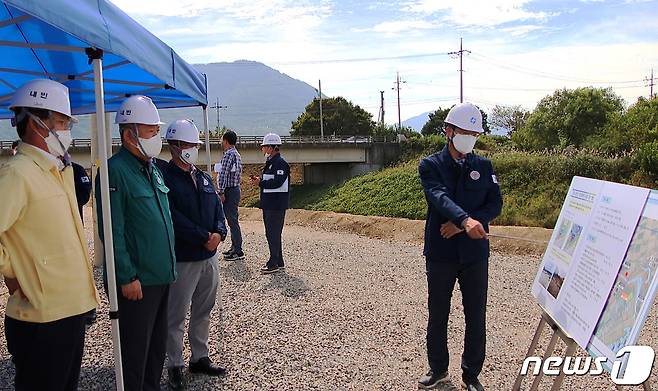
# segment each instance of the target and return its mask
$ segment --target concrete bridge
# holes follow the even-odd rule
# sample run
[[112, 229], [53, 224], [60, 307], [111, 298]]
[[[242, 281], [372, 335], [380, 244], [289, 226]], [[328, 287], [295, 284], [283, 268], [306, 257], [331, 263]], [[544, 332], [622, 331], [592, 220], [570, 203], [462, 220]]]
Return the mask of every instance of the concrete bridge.
[[[399, 142], [395, 138], [355, 136], [351, 137], [283, 136], [282, 153], [289, 163], [303, 165], [304, 183], [311, 184], [317, 184], [338, 183], [355, 176], [379, 169], [397, 159], [400, 152]], [[242, 158], [243, 164], [261, 164], [265, 161], [259, 147], [263, 136], [239, 136], [237, 146]], [[75, 139], [69, 151], [74, 161], [89, 169], [92, 168], [90, 139]], [[219, 162], [223, 155], [220, 138], [210, 138], [211, 159], [213, 163]], [[11, 141], [1, 141], [0, 146], [0, 164], [10, 156]], [[205, 145], [199, 150], [199, 166], [206, 168], [206, 158]], [[171, 157], [166, 142], [159, 157], [168, 161]], [[121, 141], [117, 138], [112, 140], [112, 148], [114, 153], [119, 147]]]

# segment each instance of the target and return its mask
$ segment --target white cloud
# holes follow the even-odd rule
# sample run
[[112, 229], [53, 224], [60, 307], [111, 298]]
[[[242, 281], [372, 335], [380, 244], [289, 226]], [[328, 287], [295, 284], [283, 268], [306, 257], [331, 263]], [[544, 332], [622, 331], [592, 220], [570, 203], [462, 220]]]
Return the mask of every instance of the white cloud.
[[544, 27], [539, 25], [521, 25], [517, 26], [509, 27], [499, 29], [499, 31], [506, 33], [514, 37], [520, 37], [525, 36], [532, 32], [544, 29]]
[[404, 32], [410, 30], [416, 30], [431, 29], [437, 26], [427, 21], [417, 20], [402, 20], [398, 21], [394, 21], [384, 22], [377, 24], [370, 30], [379, 33], [397, 33]]
[[[381, 89], [385, 91], [387, 122], [397, 121], [396, 93], [392, 89], [396, 71], [407, 81], [401, 91], [402, 119], [458, 101], [459, 85], [458, 61], [447, 56], [439, 56], [356, 62], [310, 63], [315, 60], [388, 57], [457, 50], [462, 29], [473, 30], [481, 29], [485, 34], [465, 34], [464, 47], [474, 53], [464, 58], [464, 85], [466, 98], [488, 109], [495, 104], [519, 104], [532, 109], [540, 98], [562, 87], [574, 88], [588, 83], [542, 77], [518, 71], [519, 67], [583, 81], [592, 80], [611, 81], [643, 79], [658, 60], [658, 44], [642, 43], [636, 38], [644, 31], [656, 31], [649, 12], [643, 20], [635, 16], [624, 18], [621, 6], [619, 17], [574, 26], [562, 42], [573, 42], [574, 46], [550, 47], [550, 42], [559, 42], [560, 24], [552, 23], [554, 14], [528, 7], [529, 0], [454, 1], [440, 0], [404, 0], [390, 5], [405, 12], [393, 21], [389, 11], [370, 14], [367, 18], [328, 0], [174, 0], [157, 0], [157, 7], [152, 5], [156, 1], [116, 0], [118, 5], [173, 47], [191, 64], [245, 59], [263, 62], [291, 76], [315, 86], [322, 78], [323, 93], [332, 96], [344, 96], [377, 116]], [[640, 84], [615, 84], [617, 92], [629, 102], [648, 91]], [[526, 40], [516, 39], [537, 31], [555, 32], [555, 39], [548, 42], [533, 39], [529, 48]], [[476, 58], [479, 53], [513, 66], [498, 67]], [[593, 42], [600, 42], [605, 36], [605, 45], [598, 46]]]
[[153, 1], [113, 0], [112, 2], [128, 14], [140, 16], [146, 15], [150, 16], [181, 17], [185, 18], [206, 16], [214, 13], [220, 18], [232, 18], [249, 21], [255, 23], [283, 23], [291, 21], [291, 18], [322, 18], [328, 16], [331, 11], [331, 3], [327, 0], [323, 0], [319, 2], [307, 0], [303, 1], [285, 0], [254, 0], [249, 2], [241, 0], [158, 0], [155, 7]]
[[511, 22], [533, 20], [544, 20], [551, 15], [544, 12], [533, 12], [526, 10], [524, 6], [530, 1], [528, 0], [463, 0], [459, 1], [449, 0], [416, 0], [407, 4], [406, 11], [414, 13], [429, 15], [444, 14], [443, 20], [460, 26], [470, 26], [491, 27]]

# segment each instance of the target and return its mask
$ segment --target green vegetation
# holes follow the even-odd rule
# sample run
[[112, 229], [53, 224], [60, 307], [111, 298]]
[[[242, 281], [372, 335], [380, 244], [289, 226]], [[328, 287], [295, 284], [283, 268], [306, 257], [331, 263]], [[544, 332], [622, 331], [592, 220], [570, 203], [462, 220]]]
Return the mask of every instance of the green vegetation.
[[[323, 116], [322, 117], [325, 136], [334, 134], [338, 136], [369, 135], [373, 133], [376, 124], [372, 120], [372, 115], [360, 107], [342, 97], [322, 99]], [[320, 102], [318, 98], [314, 98], [306, 107], [304, 112], [292, 123], [290, 134], [294, 136], [320, 135]]]
[[[622, 99], [609, 89], [589, 88], [570, 90], [559, 90], [541, 100], [534, 112], [528, 112], [519, 107], [497, 107], [492, 113], [491, 122], [494, 127], [507, 129], [507, 136], [486, 135], [477, 140], [478, 153], [491, 159], [497, 173], [504, 199], [503, 213], [493, 223], [503, 225], [553, 227], [573, 176], [581, 176], [651, 188], [658, 188], [658, 98], [648, 99], [641, 98], [625, 110]], [[358, 177], [336, 186], [297, 186], [292, 190], [292, 207], [356, 214], [425, 219], [426, 204], [417, 171], [420, 158], [441, 150], [447, 142], [440, 130], [447, 111], [440, 108], [431, 114], [423, 132], [424, 137], [411, 137], [403, 144], [398, 165]], [[394, 132], [384, 128], [379, 132]]]
[[[494, 223], [501, 225], [537, 226], [553, 228], [572, 177], [577, 175], [618, 182], [651, 187], [652, 183], [650, 177], [637, 170], [634, 160], [627, 156], [614, 158], [599, 156], [590, 152], [572, 150], [562, 153], [505, 152], [483, 153], [491, 158], [496, 169], [504, 199], [503, 213]], [[305, 186], [297, 187], [293, 193], [294, 207], [315, 210], [324, 210], [354, 214], [424, 219], [426, 212], [426, 203], [417, 172], [419, 157], [397, 166], [351, 179], [340, 186], [330, 187], [316, 187], [309, 189]]]

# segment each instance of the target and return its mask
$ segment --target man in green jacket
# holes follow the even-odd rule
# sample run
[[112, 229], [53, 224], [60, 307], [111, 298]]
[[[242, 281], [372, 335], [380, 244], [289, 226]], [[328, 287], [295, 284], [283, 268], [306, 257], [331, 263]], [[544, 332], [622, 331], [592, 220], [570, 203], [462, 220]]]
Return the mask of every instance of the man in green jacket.
[[[161, 122], [156, 108], [149, 97], [133, 96], [123, 102], [117, 113], [115, 122], [119, 125], [122, 143], [122, 147], [108, 162], [110, 198], [116, 272], [115, 281], [118, 294], [119, 324], [125, 390], [160, 390], [160, 380], [166, 352], [168, 294], [170, 284], [176, 277], [173, 227], [167, 194], [169, 190], [165, 185], [161, 172], [152, 162], [153, 158], [159, 155], [162, 145], [159, 131]], [[97, 181], [98, 218], [102, 225], [102, 207], [99, 195], [99, 182]], [[112, 278], [108, 275], [108, 283], [113, 283]]]

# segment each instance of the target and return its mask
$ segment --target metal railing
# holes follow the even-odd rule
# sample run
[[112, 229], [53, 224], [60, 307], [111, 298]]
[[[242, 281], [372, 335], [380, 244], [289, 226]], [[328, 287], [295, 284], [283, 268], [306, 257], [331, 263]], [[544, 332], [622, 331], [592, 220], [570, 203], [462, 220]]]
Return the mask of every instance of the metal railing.
[[[367, 144], [380, 143], [390, 143], [397, 142], [397, 137], [375, 136], [328, 136], [324, 137], [316, 136], [281, 136], [283, 144]], [[249, 146], [260, 145], [264, 136], [238, 136], [237, 145]], [[91, 148], [91, 139], [74, 139], [70, 147], [77, 148]], [[10, 149], [13, 141], [0, 141], [0, 149]], [[218, 145], [222, 141], [220, 137], [211, 137], [209, 142], [213, 145]], [[118, 146], [122, 143], [119, 138], [112, 138], [112, 146]]]

